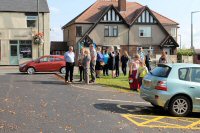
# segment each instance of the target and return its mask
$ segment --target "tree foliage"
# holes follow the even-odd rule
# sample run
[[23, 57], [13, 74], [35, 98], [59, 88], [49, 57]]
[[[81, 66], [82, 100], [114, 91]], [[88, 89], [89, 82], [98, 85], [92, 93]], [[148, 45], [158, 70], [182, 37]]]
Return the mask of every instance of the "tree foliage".
[[178, 56], [193, 56], [195, 54], [194, 50], [190, 49], [179, 49], [177, 53]]

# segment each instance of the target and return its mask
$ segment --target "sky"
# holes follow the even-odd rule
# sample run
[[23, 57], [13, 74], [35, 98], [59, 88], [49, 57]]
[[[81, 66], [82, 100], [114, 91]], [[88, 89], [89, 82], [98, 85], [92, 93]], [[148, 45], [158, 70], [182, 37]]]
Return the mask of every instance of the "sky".
[[[190, 48], [191, 40], [191, 12], [196, 11], [200, 11], [200, 0], [128, 0], [126, 1], [133, 2], [137, 2], [145, 6], [146, 5], [152, 10], [153, 10], [179, 23], [178, 36], [178, 41], [179, 45], [181, 41], [181, 44], [182, 48]], [[51, 32], [51, 41], [63, 41], [63, 34], [61, 28], [63, 26], [78, 15], [87, 8], [95, 2], [97, 0], [48, 0], [49, 8], [50, 8]], [[193, 14], [193, 33], [194, 47], [196, 48], [200, 48], [200, 12], [198, 13]]]

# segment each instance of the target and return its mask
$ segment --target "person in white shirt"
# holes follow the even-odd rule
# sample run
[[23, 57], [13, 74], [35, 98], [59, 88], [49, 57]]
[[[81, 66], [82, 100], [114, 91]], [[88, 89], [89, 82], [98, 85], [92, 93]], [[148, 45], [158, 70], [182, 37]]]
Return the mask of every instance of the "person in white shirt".
[[[75, 55], [73, 51], [73, 47], [71, 45], [69, 48], [69, 51], [65, 52], [64, 56], [66, 63], [66, 70], [65, 79], [65, 83], [69, 83], [73, 82], [73, 78], [74, 64]], [[69, 76], [69, 72], [70, 74], [70, 81], [68, 80]]]

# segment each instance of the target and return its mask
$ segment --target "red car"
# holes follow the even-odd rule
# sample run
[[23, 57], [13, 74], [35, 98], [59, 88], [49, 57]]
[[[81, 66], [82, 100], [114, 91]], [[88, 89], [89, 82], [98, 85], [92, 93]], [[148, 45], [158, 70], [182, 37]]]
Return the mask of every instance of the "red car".
[[53, 72], [57, 71], [64, 74], [66, 71], [66, 64], [64, 58], [64, 56], [53, 55], [49, 55], [47, 56], [43, 56], [37, 59], [27, 62], [24, 63], [19, 65], [19, 71], [22, 72], [27, 72], [29, 74], [34, 74], [36, 72]]

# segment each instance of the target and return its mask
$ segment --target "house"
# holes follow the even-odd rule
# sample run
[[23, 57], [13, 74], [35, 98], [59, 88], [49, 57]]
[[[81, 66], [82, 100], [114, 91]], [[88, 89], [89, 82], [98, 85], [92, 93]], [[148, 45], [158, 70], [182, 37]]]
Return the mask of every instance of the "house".
[[[43, 55], [50, 54], [50, 37], [49, 8], [46, 0], [39, 0], [39, 4], [37, 0], [0, 0], [0, 65], [17, 65], [23, 62], [37, 58]], [[38, 10], [39, 12], [39, 18], [38, 15]]]
[[195, 49], [194, 52], [195, 50], [194, 59], [194, 63], [196, 64], [200, 64], [200, 49]]
[[53, 41], [51, 42], [50, 53], [52, 55], [64, 55], [65, 52], [68, 51], [68, 47], [67, 42]]
[[144, 6], [136, 2], [129, 2], [125, 0], [98, 0], [79, 15], [62, 27], [63, 32], [64, 36], [64, 41], [70, 45], [74, 46], [75, 50], [79, 51], [81, 46], [87, 46], [91, 43], [94, 43], [98, 46], [102, 46], [103, 49], [105, 49], [109, 46], [114, 46], [121, 49], [121, 51], [126, 50], [131, 55], [135, 54], [140, 47], [143, 47], [144, 51], [151, 50], [153, 55], [160, 54], [163, 49], [169, 54], [175, 54], [178, 46], [177, 41], [177, 35], [178, 23], [152, 10], [148, 6]]

